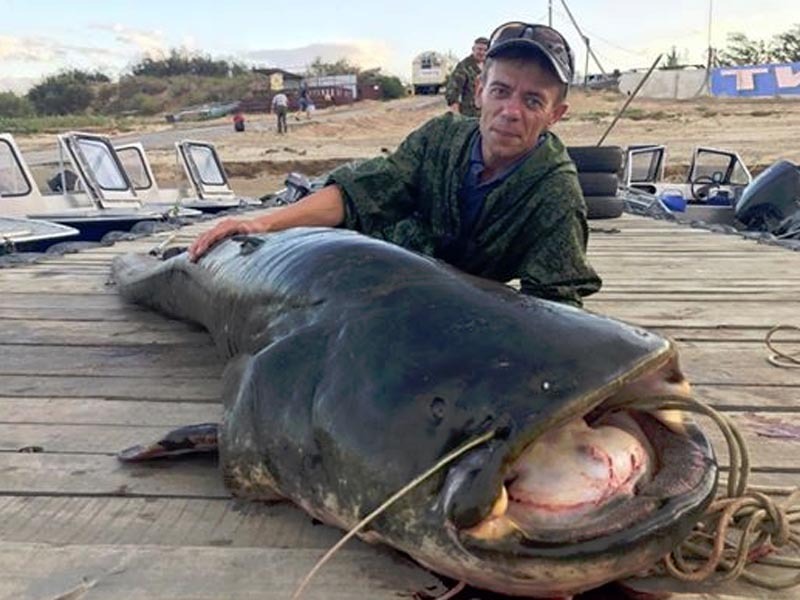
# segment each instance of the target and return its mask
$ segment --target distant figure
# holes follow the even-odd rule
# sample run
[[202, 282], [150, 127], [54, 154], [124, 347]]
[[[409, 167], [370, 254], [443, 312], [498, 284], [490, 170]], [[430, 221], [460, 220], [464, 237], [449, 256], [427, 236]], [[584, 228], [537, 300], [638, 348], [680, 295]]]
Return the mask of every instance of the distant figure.
[[315, 107], [310, 97], [307, 85], [304, 81], [300, 88], [299, 105], [301, 111], [306, 113], [308, 119], [312, 118], [311, 117], [311, 113], [314, 111]]
[[233, 117], [234, 130], [238, 132], [245, 132], [245, 118], [243, 114], [238, 110]]
[[478, 37], [474, 42], [471, 54], [459, 62], [450, 76], [445, 93], [446, 101], [451, 111], [462, 115], [478, 117], [481, 111], [475, 104], [475, 95], [476, 83], [481, 72], [490, 40], [484, 37]]
[[272, 109], [277, 118], [277, 132], [280, 134], [286, 134], [288, 131], [287, 121], [288, 105], [288, 98], [284, 93], [280, 92], [272, 98]]

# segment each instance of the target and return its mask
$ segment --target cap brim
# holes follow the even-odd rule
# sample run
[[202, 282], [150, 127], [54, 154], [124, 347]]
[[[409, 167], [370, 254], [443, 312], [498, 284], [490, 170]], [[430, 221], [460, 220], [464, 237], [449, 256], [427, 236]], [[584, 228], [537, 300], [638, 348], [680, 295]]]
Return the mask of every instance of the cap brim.
[[555, 73], [561, 82], [567, 84], [571, 84], [571, 75], [565, 68], [563, 64], [555, 58], [545, 46], [533, 40], [522, 38], [517, 38], [502, 42], [489, 49], [487, 53], [487, 58], [494, 58], [502, 55], [510, 50], [526, 50], [532, 53], [537, 53], [545, 57], [552, 67]]

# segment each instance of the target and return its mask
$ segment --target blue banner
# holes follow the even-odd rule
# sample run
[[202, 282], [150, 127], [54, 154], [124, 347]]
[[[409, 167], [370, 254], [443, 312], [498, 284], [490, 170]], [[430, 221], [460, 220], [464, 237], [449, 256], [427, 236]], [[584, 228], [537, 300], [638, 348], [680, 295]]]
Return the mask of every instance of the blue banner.
[[800, 62], [793, 63], [771, 64], [748, 66], [725, 67], [713, 69], [711, 75], [711, 91], [714, 96], [769, 97], [788, 95], [800, 95]]

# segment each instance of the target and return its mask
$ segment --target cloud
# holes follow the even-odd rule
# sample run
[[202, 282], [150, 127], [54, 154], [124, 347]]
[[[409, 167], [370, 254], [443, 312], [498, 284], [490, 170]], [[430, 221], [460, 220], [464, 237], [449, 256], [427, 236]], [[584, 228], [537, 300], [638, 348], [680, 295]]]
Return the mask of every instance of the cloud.
[[65, 47], [50, 39], [34, 37], [20, 37], [0, 35], [0, 60], [28, 62], [47, 62], [63, 58], [67, 53]]
[[[120, 24], [92, 24], [90, 27], [97, 30], [109, 32], [113, 34], [116, 41], [121, 45], [135, 48], [140, 54], [153, 58], [160, 58], [167, 55], [169, 48], [163, 32], [159, 30], [143, 30], [130, 28]], [[129, 57], [130, 51], [124, 53]]]
[[389, 63], [391, 54], [388, 46], [382, 42], [366, 41], [351, 41], [336, 43], [320, 43], [292, 49], [261, 49], [242, 53], [243, 59], [289, 70], [302, 71], [318, 57], [324, 62], [334, 62], [345, 59], [362, 68], [386, 67]]

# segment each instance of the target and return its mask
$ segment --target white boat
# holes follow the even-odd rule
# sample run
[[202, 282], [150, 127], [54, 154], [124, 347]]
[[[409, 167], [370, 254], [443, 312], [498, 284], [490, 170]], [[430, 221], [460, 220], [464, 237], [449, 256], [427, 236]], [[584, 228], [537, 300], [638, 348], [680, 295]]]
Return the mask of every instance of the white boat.
[[[59, 166], [57, 176], [52, 180], [60, 190], [53, 193], [42, 194], [13, 137], [9, 134], [0, 134], [0, 191], [3, 195], [0, 216], [46, 220], [79, 229], [79, 240], [96, 241], [112, 230], [128, 230], [140, 221], [164, 221], [165, 215], [160, 211], [144, 207], [137, 197], [121, 167], [114, 157], [113, 150], [101, 144], [94, 144], [79, 148], [71, 144], [68, 136], [59, 136]], [[86, 174], [87, 165], [103, 165], [101, 178], [92, 181]], [[8, 188], [14, 193], [1, 191]]]
[[237, 196], [231, 188], [221, 160], [214, 146], [206, 142], [186, 140], [175, 143], [176, 160], [186, 177], [188, 191], [177, 188], [163, 188], [159, 186], [144, 148], [140, 142], [114, 146], [117, 154], [138, 195], [146, 205], [159, 205], [170, 204], [211, 213], [240, 208], [253, 208], [263, 206], [259, 200]]
[[[0, 217], [0, 255], [23, 252], [41, 252], [51, 245], [77, 236], [79, 232], [77, 229], [56, 223], [33, 219], [6, 217]], [[1, 203], [5, 197], [0, 197]]]

